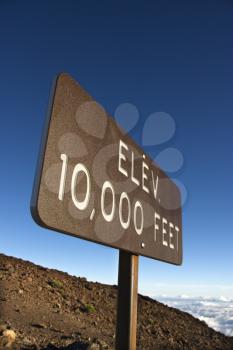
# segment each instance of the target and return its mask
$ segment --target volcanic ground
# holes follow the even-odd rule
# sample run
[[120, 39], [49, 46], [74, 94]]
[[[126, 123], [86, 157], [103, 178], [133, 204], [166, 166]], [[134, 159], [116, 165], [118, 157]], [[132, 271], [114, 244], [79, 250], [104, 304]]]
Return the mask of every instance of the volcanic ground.
[[[114, 349], [116, 320], [117, 286], [104, 285], [99, 283], [89, 282], [84, 278], [69, 275], [63, 272], [42, 267], [26, 261], [0, 254], [0, 349], [30, 350], [89, 350]], [[145, 296], [139, 295], [138, 302], [138, 317], [137, 350], [171, 350], [175, 349], [192, 350], [233, 350], [233, 339], [211, 329], [203, 322], [188, 314], [162, 304]]]

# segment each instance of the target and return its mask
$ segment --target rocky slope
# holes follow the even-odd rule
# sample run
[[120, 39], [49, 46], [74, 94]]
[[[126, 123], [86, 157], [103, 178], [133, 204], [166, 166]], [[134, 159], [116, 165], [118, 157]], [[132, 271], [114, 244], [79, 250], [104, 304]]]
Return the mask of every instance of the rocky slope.
[[[0, 255], [0, 349], [10, 348], [23, 350], [30, 349], [50, 350], [54, 349], [73, 350], [114, 349], [117, 290], [117, 286], [110, 286], [97, 283], [89, 282], [84, 278], [78, 278], [59, 271], [47, 269], [19, 259]], [[188, 314], [164, 305], [147, 297], [139, 296], [138, 313], [138, 350], [169, 349], [183, 349], [218, 350], [233, 349], [233, 339], [217, 332], [208, 327], [205, 323], [198, 320]]]

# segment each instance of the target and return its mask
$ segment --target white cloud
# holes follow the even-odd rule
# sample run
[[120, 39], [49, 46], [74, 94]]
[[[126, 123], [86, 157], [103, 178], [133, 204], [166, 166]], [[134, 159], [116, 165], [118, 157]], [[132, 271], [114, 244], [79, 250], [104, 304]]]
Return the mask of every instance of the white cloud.
[[195, 317], [207, 323], [211, 327], [217, 331], [219, 331], [229, 336], [233, 336], [233, 299], [228, 298], [224, 297], [215, 298], [191, 297], [186, 295], [182, 295], [177, 297], [161, 296], [155, 297], [155, 299], [169, 306], [174, 307], [191, 314]]
[[170, 296], [179, 295], [183, 294], [189, 296], [197, 297], [201, 295], [204, 296], [208, 296], [212, 298], [217, 298], [221, 295], [228, 300], [228, 299], [233, 298], [233, 285], [215, 284], [204, 284], [199, 283], [195, 284], [176, 283], [156, 282], [149, 280], [143, 282], [139, 287], [139, 291], [141, 294], [148, 295], [152, 297], [155, 295], [165, 295]]

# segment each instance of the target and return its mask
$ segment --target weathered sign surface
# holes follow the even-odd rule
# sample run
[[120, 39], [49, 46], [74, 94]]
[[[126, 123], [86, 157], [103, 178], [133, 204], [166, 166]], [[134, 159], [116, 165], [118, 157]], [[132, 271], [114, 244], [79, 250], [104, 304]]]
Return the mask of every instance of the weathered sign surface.
[[182, 223], [180, 190], [167, 176], [117, 124], [106, 112], [103, 107], [93, 100], [86, 91], [67, 74], [60, 74], [56, 80], [49, 118], [46, 125], [33, 193], [31, 208], [33, 217], [40, 225], [50, 229], [130, 252], [175, 264], [182, 264]]

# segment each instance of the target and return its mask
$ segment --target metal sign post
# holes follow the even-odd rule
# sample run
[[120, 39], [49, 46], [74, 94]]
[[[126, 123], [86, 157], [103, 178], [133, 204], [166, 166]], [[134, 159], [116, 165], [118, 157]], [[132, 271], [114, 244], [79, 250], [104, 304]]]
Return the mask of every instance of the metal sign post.
[[120, 250], [119, 253], [119, 261], [118, 284], [118, 295], [117, 318], [116, 341], [116, 350], [136, 350], [136, 342], [137, 320], [137, 312], [138, 290], [138, 268], [139, 256]]

